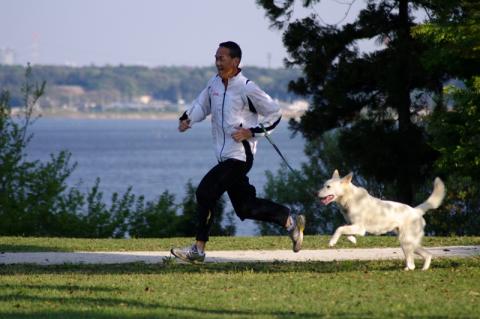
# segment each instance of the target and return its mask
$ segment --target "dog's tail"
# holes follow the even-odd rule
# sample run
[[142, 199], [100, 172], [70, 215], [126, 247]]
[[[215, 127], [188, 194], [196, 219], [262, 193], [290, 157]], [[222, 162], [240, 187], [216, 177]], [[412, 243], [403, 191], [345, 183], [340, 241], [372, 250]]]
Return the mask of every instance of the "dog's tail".
[[415, 208], [420, 210], [424, 213], [428, 211], [429, 210], [438, 208], [441, 204], [445, 195], [445, 186], [441, 179], [437, 176], [434, 181], [434, 188], [432, 193], [428, 199], [424, 202]]

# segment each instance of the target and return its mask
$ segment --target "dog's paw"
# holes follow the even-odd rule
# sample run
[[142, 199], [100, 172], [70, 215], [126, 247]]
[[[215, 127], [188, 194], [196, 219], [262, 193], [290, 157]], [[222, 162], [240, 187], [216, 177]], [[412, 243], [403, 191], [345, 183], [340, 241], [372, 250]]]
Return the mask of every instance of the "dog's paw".
[[348, 236], [347, 238], [351, 243], [356, 244], [357, 242], [356, 237], [352, 235], [353, 236]]
[[336, 242], [332, 241], [330, 241], [328, 245], [330, 248], [334, 247], [336, 244]]

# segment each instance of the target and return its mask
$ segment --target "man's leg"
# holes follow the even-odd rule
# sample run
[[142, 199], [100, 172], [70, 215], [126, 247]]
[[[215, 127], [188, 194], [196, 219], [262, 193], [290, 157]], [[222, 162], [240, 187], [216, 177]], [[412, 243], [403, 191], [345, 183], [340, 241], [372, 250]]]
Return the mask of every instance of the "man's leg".
[[173, 255], [185, 261], [192, 262], [200, 262], [204, 260], [205, 256], [204, 251], [205, 245], [209, 238], [209, 232], [214, 220], [216, 203], [222, 194], [239, 178], [242, 171], [238, 169], [238, 165], [239, 161], [234, 161], [229, 160], [220, 163], [211, 169], [204, 177], [200, 183], [196, 191], [197, 205], [197, 222], [196, 243], [190, 247], [180, 249], [176, 248], [170, 249]]
[[230, 199], [236, 213], [242, 220], [249, 219], [273, 223], [283, 227], [287, 224], [290, 213], [290, 210], [286, 207], [269, 200], [256, 197], [256, 190], [254, 186], [250, 184], [247, 176], [243, 175], [234, 185], [227, 190]]
[[196, 240], [199, 241], [207, 242], [209, 238], [209, 232], [214, 220], [215, 214], [215, 209], [217, 202], [224, 192], [232, 186], [241, 176], [242, 172], [239, 168], [242, 162], [233, 160], [229, 160], [220, 163], [211, 169], [204, 177], [200, 183], [196, 191], [197, 205], [197, 231]]
[[293, 251], [296, 252], [300, 251], [303, 240], [303, 231], [305, 227], [305, 218], [303, 215], [291, 216], [290, 210], [286, 207], [269, 200], [256, 197], [256, 191], [254, 186], [250, 184], [246, 172], [240, 179], [227, 190], [229, 196], [236, 213], [242, 220], [249, 219], [273, 223], [286, 228], [293, 243]]

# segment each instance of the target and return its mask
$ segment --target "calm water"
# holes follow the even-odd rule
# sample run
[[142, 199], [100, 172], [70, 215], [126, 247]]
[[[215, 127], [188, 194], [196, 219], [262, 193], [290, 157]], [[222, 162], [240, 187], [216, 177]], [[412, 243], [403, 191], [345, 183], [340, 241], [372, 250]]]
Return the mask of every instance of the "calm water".
[[[186, 184], [190, 179], [196, 187], [204, 175], [216, 162], [211, 139], [210, 123], [208, 120], [197, 124], [190, 130], [185, 133], [177, 132], [177, 120], [97, 120], [40, 118], [30, 129], [34, 136], [27, 150], [30, 159], [48, 160], [50, 155], [61, 150], [69, 150], [72, 154], [72, 162], [79, 164], [68, 181], [69, 185], [78, 187], [85, 191], [89, 190], [98, 176], [101, 180], [100, 187], [106, 196], [107, 203], [113, 192], [124, 193], [128, 186], [132, 186], [135, 194], [145, 196], [147, 200], [153, 200], [166, 190], [175, 195], [178, 203], [184, 197]], [[266, 139], [260, 139], [253, 167], [249, 174], [251, 182], [257, 189], [257, 193], [261, 194], [266, 181], [265, 170], [276, 172], [280, 166], [281, 159]], [[294, 168], [299, 168], [306, 158], [303, 153], [304, 141], [299, 135], [291, 140], [287, 122], [283, 121], [271, 136]], [[241, 222], [238, 218], [237, 235], [254, 235], [257, 227], [251, 222]]]

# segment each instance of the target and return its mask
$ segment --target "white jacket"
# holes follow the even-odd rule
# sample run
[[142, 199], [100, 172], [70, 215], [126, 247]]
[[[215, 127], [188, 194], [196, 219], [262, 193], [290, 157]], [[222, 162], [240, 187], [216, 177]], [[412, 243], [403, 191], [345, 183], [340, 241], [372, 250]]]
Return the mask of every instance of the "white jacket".
[[[263, 126], [267, 132], [272, 131], [281, 120], [281, 111], [278, 104], [255, 84], [249, 80], [240, 72], [228, 81], [228, 85], [226, 89], [220, 77], [216, 75], [210, 79], [207, 86], [200, 94], [180, 119], [185, 119], [186, 115], [191, 120], [191, 124], [202, 121], [211, 114], [213, 140], [217, 159], [220, 162], [230, 159], [237, 159], [243, 161], [253, 160], [253, 155], [255, 154], [257, 141], [255, 136], [264, 135]], [[240, 127], [251, 129], [254, 136], [247, 141], [237, 142], [230, 136]]]

